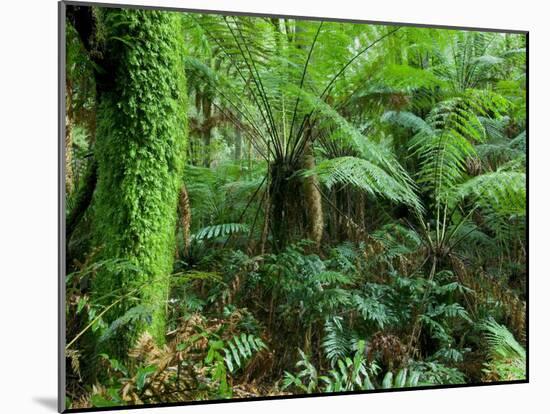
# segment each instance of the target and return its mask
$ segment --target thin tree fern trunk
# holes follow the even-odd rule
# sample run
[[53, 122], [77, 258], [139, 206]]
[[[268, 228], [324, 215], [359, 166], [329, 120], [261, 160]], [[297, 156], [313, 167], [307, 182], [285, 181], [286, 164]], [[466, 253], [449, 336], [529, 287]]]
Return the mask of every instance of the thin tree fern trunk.
[[183, 184], [181, 188], [179, 201], [180, 213], [180, 222], [182, 230], [183, 236], [183, 251], [185, 256], [188, 256], [191, 238], [190, 228], [191, 224], [191, 209], [190, 205], [189, 196], [185, 184]]
[[[135, 266], [99, 271], [93, 282], [93, 293], [98, 299], [115, 292], [126, 293], [135, 288], [142, 304], [150, 308], [151, 319], [127, 330], [128, 334], [110, 349], [119, 354], [125, 353], [132, 341], [144, 330], [148, 330], [159, 344], [164, 342], [165, 332], [166, 303], [174, 255], [178, 199], [181, 188], [186, 139], [186, 86], [184, 74], [182, 26], [180, 14], [161, 11], [118, 9], [102, 9], [100, 17], [105, 41], [104, 73], [98, 76], [97, 88], [99, 97], [97, 138], [95, 153], [98, 164], [98, 182], [93, 202], [95, 243], [99, 246], [101, 259], [114, 259]], [[104, 316], [108, 323], [124, 314], [134, 304], [125, 301]]]
[[73, 121], [72, 98], [72, 85], [69, 79], [66, 83], [66, 110], [65, 133], [65, 175], [66, 195], [69, 196], [74, 191], [74, 177], [72, 165], [72, 151], [73, 141], [72, 137]]
[[[322, 206], [322, 199], [319, 188], [319, 182], [316, 175], [312, 175], [307, 177], [304, 181], [305, 204], [308, 223], [308, 237], [314, 242], [317, 249], [319, 248], [323, 234], [324, 222]], [[315, 166], [315, 161], [311, 144], [308, 142], [305, 147], [304, 154], [304, 168], [309, 169], [313, 169]]]

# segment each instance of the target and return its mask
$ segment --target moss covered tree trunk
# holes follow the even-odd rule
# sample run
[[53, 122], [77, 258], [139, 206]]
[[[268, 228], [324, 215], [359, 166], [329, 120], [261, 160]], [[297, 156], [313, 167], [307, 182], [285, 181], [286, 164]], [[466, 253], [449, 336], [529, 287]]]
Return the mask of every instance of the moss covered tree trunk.
[[[131, 341], [146, 328], [160, 344], [164, 341], [166, 318], [166, 304], [169, 288], [169, 277], [173, 265], [178, 199], [182, 183], [186, 138], [186, 92], [181, 15], [158, 11], [112, 9], [102, 9], [99, 16], [98, 34], [104, 43], [103, 74], [98, 76], [98, 119], [95, 155], [98, 165], [98, 180], [93, 202], [94, 235], [101, 260], [116, 260], [125, 265], [104, 267], [98, 272], [93, 281], [93, 294], [107, 306], [120, 296], [134, 291], [140, 302], [151, 310], [151, 319], [124, 331], [132, 331], [116, 343], [117, 352], [125, 353]], [[111, 322], [125, 313], [136, 302], [124, 299], [106, 315], [107, 322]], [[127, 264], [135, 265], [136, 269], [132, 270]]]

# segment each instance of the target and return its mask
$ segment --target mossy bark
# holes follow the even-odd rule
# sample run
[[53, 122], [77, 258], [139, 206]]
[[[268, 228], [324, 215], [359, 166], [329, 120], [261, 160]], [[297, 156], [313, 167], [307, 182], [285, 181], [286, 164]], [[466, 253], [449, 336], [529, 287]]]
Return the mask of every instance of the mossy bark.
[[[94, 238], [103, 260], [113, 259], [132, 264], [139, 270], [130, 270], [125, 267], [99, 271], [93, 281], [93, 295], [106, 306], [121, 295], [134, 291], [140, 302], [151, 308], [150, 323], [142, 324], [118, 340], [116, 348], [125, 353], [131, 341], [144, 330], [148, 330], [159, 344], [164, 341], [165, 331], [166, 304], [169, 288], [169, 277], [173, 265], [178, 199], [181, 187], [187, 134], [187, 101], [181, 15], [162, 11], [119, 9], [102, 9], [98, 19], [98, 37], [103, 43], [103, 74], [97, 78], [98, 99], [96, 156], [98, 168], [98, 179], [93, 201]], [[105, 315], [108, 323], [121, 316], [133, 303], [126, 300]]]

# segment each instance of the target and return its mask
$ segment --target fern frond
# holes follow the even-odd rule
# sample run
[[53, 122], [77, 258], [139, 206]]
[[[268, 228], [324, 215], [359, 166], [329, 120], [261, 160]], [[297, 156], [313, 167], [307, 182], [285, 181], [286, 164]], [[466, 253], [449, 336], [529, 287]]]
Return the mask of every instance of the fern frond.
[[225, 354], [224, 360], [228, 368], [229, 372], [233, 373], [245, 366], [245, 365], [255, 353], [259, 352], [267, 348], [266, 344], [259, 337], [249, 334], [242, 333], [241, 335], [237, 335], [227, 341], [223, 349]]
[[241, 233], [245, 233], [249, 231], [248, 225], [243, 223], [225, 223], [216, 225], [208, 226], [201, 229], [195, 234], [193, 236], [194, 239], [199, 240], [213, 239], [214, 238], [227, 236], [232, 234]]
[[400, 126], [406, 128], [411, 129], [415, 133], [422, 133], [428, 135], [432, 135], [435, 133], [431, 126], [425, 121], [420, 117], [410, 112], [404, 111], [387, 111], [381, 116], [381, 121]]
[[506, 239], [511, 234], [518, 234], [511, 229], [521, 230], [526, 214], [526, 178], [524, 172], [498, 170], [498, 171], [481, 175], [473, 178], [461, 185], [457, 187], [456, 195], [457, 199], [471, 198], [484, 214], [488, 225], [497, 235], [501, 240]]
[[322, 345], [325, 355], [333, 368], [337, 360], [343, 358], [351, 352], [351, 339], [348, 333], [344, 329], [342, 324], [343, 318], [336, 316], [332, 318], [327, 318], [324, 325], [324, 335]]
[[510, 331], [505, 326], [498, 324], [494, 319], [489, 319], [481, 325], [481, 329], [484, 331], [486, 339], [489, 345], [489, 361], [486, 365], [485, 372], [489, 375], [497, 375], [497, 379], [504, 380], [508, 380], [521, 379], [525, 378], [526, 368], [526, 353], [525, 348], [518, 343]]
[[396, 203], [402, 203], [412, 207], [416, 210], [421, 210], [422, 206], [412, 186], [409, 186], [402, 181], [396, 179], [382, 168], [376, 165], [369, 160], [355, 157], [342, 157], [321, 161], [315, 168], [314, 173], [318, 176], [320, 181], [328, 188], [332, 188], [335, 184], [350, 185], [376, 197], [380, 197], [388, 199]]

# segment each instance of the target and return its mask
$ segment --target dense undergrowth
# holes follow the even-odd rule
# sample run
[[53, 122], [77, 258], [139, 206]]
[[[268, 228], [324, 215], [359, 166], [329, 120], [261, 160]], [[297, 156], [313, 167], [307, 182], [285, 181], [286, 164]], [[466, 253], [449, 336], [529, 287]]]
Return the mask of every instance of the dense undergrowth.
[[[67, 38], [67, 306], [67, 405], [72, 408], [379, 389], [519, 380], [526, 376], [526, 177], [525, 44], [521, 35], [259, 18], [238, 18], [191, 14], [162, 16], [162, 12], [103, 12], [76, 5], [69, 11]], [[115, 84], [106, 79], [101, 67], [116, 68]], [[155, 46], [149, 39], [156, 37], [163, 41]]]

